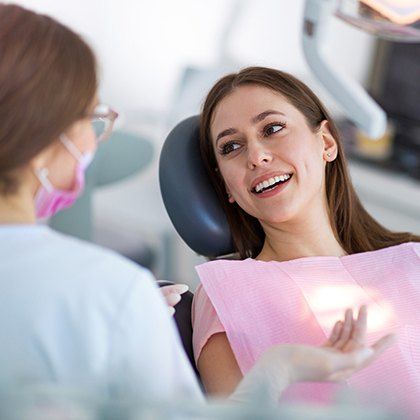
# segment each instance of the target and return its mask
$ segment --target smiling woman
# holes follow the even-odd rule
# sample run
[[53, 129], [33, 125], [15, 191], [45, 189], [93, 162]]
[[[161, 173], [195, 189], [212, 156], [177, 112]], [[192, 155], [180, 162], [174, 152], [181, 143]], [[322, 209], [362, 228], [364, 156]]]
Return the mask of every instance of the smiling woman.
[[[211, 89], [204, 103], [201, 118], [201, 153], [206, 168], [228, 220], [236, 251], [241, 261], [218, 260], [198, 266], [201, 284], [196, 293], [193, 310], [195, 356], [202, 379], [209, 393], [228, 394], [265, 350], [275, 343], [298, 343], [319, 344], [327, 340], [332, 321], [345, 309], [367, 304], [372, 315], [368, 330], [369, 338], [395, 331], [399, 331], [400, 343], [380, 361], [381, 365], [367, 369], [363, 375], [356, 375], [349, 383], [368, 396], [372, 390], [388, 396], [390, 402], [407, 407], [412, 412], [420, 413], [420, 385], [413, 375], [418, 366], [420, 342], [419, 317], [420, 237], [407, 233], [392, 232], [375, 221], [363, 207], [352, 186], [338, 130], [324, 106], [309, 88], [291, 75], [272, 69], [252, 67], [224, 77]], [[327, 402], [335, 388], [330, 385], [310, 385], [297, 386], [287, 395]], [[405, 388], [390, 382], [391, 377], [398, 377]]]
[[[351, 183], [343, 148], [337, 128], [325, 107], [307, 86], [291, 75], [277, 70], [253, 67], [224, 77], [212, 89], [206, 98], [201, 117], [201, 149], [203, 160], [228, 219], [236, 249], [242, 258], [255, 257], [262, 251], [266, 238], [258, 213], [262, 209], [254, 193], [250, 195], [237, 187], [238, 178], [244, 174], [239, 167], [254, 166], [242, 181], [247, 184], [248, 189], [255, 188], [252, 182], [263, 183], [259, 188], [261, 194], [265, 182], [276, 176], [291, 176], [287, 183], [296, 187], [287, 193], [293, 193], [297, 201], [286, 200], [286, 194], [279, 194], [277, 200], [284, 199], [290, 212], [293, 205], [303, 209], [303, 201], [307, 204], [313, 199], [328, 212], [328, 223], [343, 249], [342, 253], [354, 253], [374, 250], [414, 240], [414, 236], [408, 233], [391, 232], [377, 223], [362, 206]], [[276, 218], [281, 217], [279, 206], [273, 206], [270, 202], [270, 209], [264, 204], [264, 210], [276, 212]], [[226, 193], [231, 194], [230, 200], [226, 200]], [[257, 197], [268, 197], [265, 192]], [[305, 220], [309, 214], [305, 212]]]
[[[250, 85], [239, 87], [219, 103], [215, 110], [211, 127], [212, 138], [227, 125], [233, 122], [234, 128], [229, 130], [233, 134], [225, 135], [214, 143], [217, 164], [230, 197], [228, 201], [232, 204], [236, 202], [241, 209], [254, 218], [258, 219], [264, 230], [270, 225], [302, 217], [307, 218], [308, 213], [300, 214], [300, 210], [310, 204], [317, 207], [320, 213], [324, 212], [324, 199], [323, 195], [325, 163], [335, 158], [337, 154], [336, 142], [330, 132], [327, 121], [320, 122], [320, 127], [314, 132], [308, 125], [303, 114], [283, 97], [272, 90], [262, 86]], [[268, 242], [261, 252], [267, 253]], [[268, 198], [272, 199], [267, 203]]]

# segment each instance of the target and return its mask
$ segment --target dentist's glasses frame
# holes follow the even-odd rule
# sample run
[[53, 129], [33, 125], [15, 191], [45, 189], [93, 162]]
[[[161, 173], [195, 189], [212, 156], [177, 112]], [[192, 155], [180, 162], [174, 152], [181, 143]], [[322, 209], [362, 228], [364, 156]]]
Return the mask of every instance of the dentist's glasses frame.
[[100, 104], [95, 107], [93, 112], [90, 116], [93, 127], [95, 131], [96, 137], [96, 141], [98, 144], [107, 139], [108, 139], [112, 131], [115, 121], [118, 117], [118, 113], [111, 108], [105, 104]]

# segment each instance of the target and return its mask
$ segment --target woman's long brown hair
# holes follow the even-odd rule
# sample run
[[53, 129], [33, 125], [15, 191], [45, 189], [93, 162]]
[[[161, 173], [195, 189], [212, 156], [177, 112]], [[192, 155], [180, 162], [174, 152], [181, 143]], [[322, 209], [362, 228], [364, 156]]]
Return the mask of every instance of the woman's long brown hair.
[[237, 73], [227, 75], [218, 81], [208, 94], [201, 113], [200, 131], [200, 143], [201, 155], [222, 207], [227, 217], [236, 251], [242, 259], [248, 257], [255, 258], [264, 246], [265, 234], [258, 220], [241, 209], [236, 203], [230, 204], [226, 198], [225, 184], [217, 168], [217, 163], [211, 139], [210, 128], [214, 112], [220, 101], [237, 88], [244, 85], [260, 85], [279, 93], [304, 115], [309, 126], [315, 132], [324, 120], [328, 121], [331, 133], [337, 142], [338, 152], [337, 158], [326, 165], [326, 193], [331, 225], [338, 240], [348, 254], [375, 250], [411, 241], [420, 242], [420, 237], [406, 232], [392, 232], [381, 225], [365, 210], [358, 197], [351, 182], [341, 140], [336, 126], [326, 109], [314, 93], [303, 83], [288, 73], [262, 67], [248, 67]]
[[96, 61], [91, 48], [75, 33], [50, 17], [36, 13], [19, 6], [0, 3], [0, 194], [14, 194], [19, 187], [20, 171], [42, 150], [57, 140], [59, 136], [75, 122], [85, 116], [92, 104], [97, 88]]

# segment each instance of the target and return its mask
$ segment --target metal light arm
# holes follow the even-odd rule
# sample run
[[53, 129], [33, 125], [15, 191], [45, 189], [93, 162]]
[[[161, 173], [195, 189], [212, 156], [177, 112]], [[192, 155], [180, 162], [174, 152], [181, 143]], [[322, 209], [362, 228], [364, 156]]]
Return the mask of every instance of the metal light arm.
[[303, 49], [305, 57], [309, 66], [315, 75], [341, 106], [344, 110], [347, 116], [351, 120], [370, 137], [377, 138], [383, 135], [385, 131], [387, 122], [386, 114], [381, 108], [356, 81], [346, 76], [332, 64], [324, 54], [325, 44], [329, 21], [333, 17], [335, 0], [306, 0], [304, 13], [303, 44]]

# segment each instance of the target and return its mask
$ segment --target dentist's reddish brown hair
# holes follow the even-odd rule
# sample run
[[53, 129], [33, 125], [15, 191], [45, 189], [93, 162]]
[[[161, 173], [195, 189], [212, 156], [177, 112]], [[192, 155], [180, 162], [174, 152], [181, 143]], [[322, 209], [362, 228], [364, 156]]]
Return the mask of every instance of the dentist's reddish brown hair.
[[202, 159], [228, 221], [233, 239], [235, 250], [241, 258], [256, 257], [263, 247], [265, 234], [258, 220], [241, 209], [236, 203], [230, 204], [227, 199], [225, 184], [218, 170], [210, 130], [214, 112], [218, 104], [238, 87], [246, 85], [254, 85], [266, 87], [280, 94], [303, 114], [309, 127], [316, 133], [322, 121], [328, 121], [330, 131], [337, 143], [338, 152], [337, 158], [326, 165], [326, 193], [331, 225], [338, 240], [348, 254], [375, 250], [411, 241], [420, 242], [420, 237], [409, 233], [392, 232], [381, 225], [365, 210], [358, 197], [351, 182], [341, 140], [336, 126], [326, 109], [309, 87], [288, 73], [264, 67], [250, 67], [224, 77], [217, 82], [207, 95], [201, 114], [200, 129], [200, 146]]
[[85, 116], [91, 105], [97, 89], [96, 63], [93, 52], [80, 36], [50, 17], [33, 12], [19, 6], [0, 3], [0, 194], [13, 194], [19, 189], [19, 173], [38, 153], [58, 139], [60, 134], [70, 127], [73, 123]]

